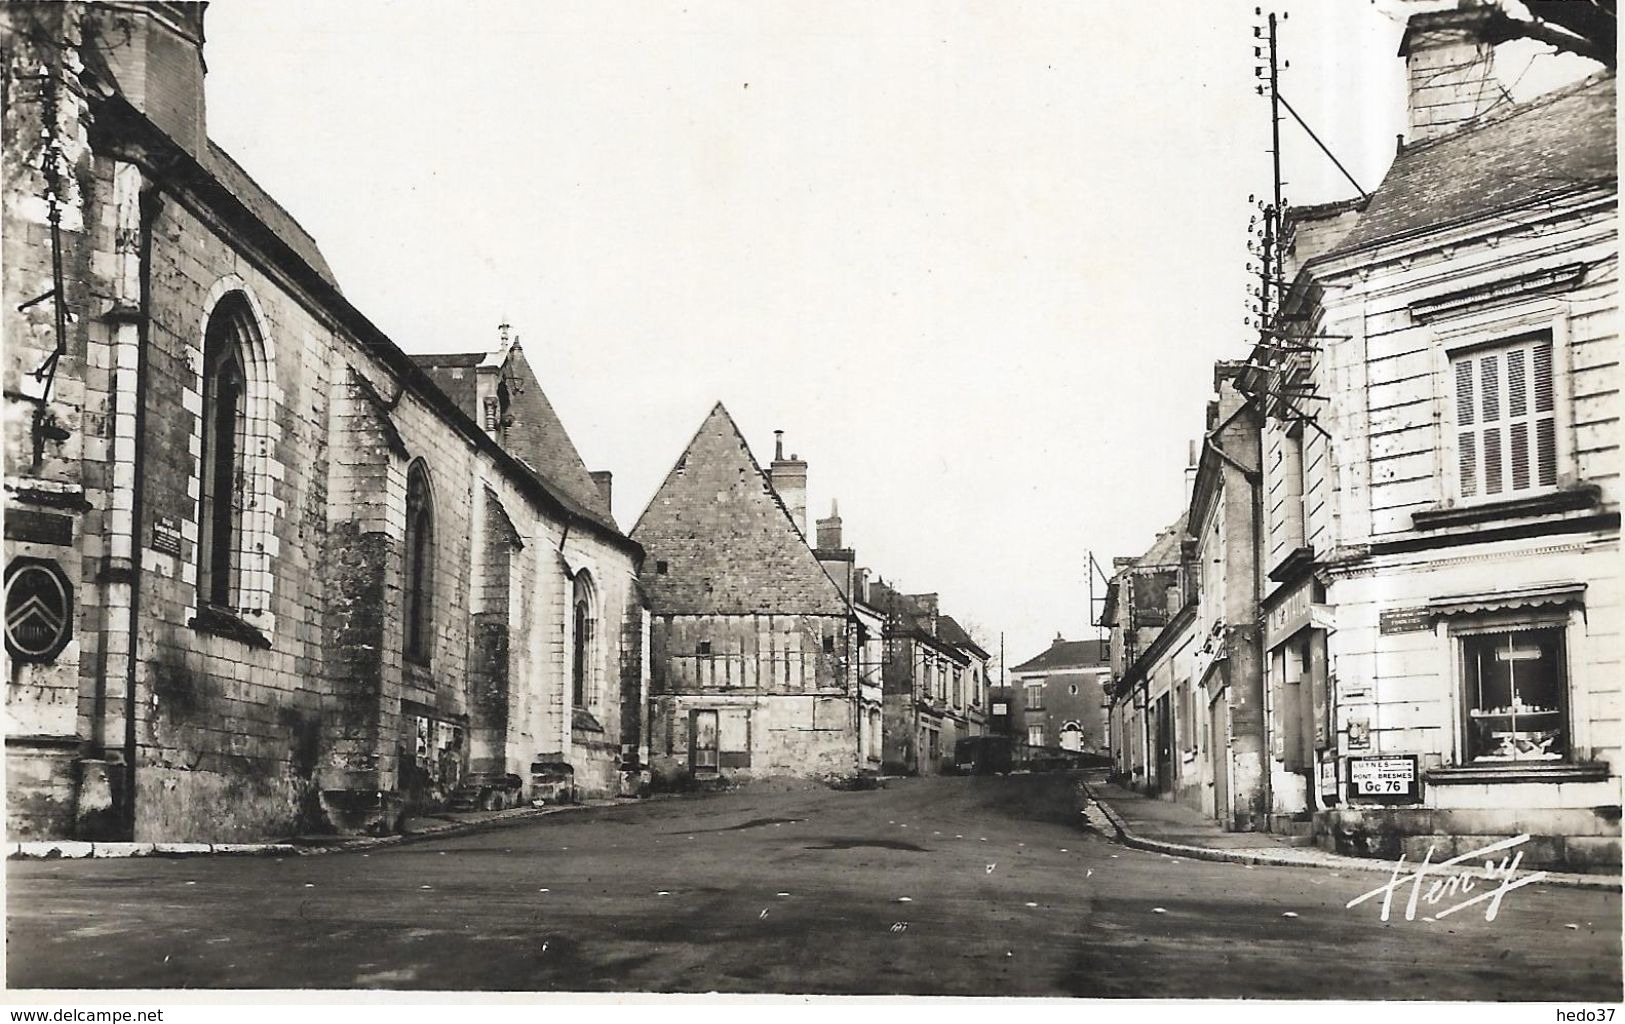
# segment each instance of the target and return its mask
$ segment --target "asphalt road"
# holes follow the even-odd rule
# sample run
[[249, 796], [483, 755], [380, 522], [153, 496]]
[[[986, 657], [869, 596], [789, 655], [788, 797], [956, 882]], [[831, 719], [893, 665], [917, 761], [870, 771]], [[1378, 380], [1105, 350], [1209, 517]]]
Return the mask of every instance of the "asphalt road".
[[1619, 1000], [1621, 994], [1621, 902], [1618, 893], [1530, 885], [1507, 894], [1493, 923], [1476, 907], [1442, 919], [1380, 922], [1374, 903], [1346, 910], [1347, 901], [1382, 881], [1382, 875], [1196, 862], [1126, 849], [1080, 828], [1070, 777], [896, 780], [879, 792], [765, 791], [654, 801], [550, 816], [471, 835], [327, 856], [7, 862], [7, 983], [19, 988], [267, 988], [1013, 995], [1166, 998], [1242, 998]]

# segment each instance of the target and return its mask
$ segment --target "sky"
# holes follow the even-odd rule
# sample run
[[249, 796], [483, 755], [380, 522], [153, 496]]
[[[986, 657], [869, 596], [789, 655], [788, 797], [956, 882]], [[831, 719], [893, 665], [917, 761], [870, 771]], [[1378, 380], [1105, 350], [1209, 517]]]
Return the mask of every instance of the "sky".
[[[1002, 633], [1011, 665], [1040, 653], [1056, 635], [1091, 637], [1087, 559], [1139, 554], [1182, 511], [1187, 444], [1201, 435], [1215, 360], [1245, 356], [1247, 199], [1270, 191], [1269, 102], [1255, 94], [1254, 3], [1186, 0], [1145, 8], [1117, 3], [774, 0], [617, 2], [218, 0], [207, 13], [208, 131], [315, 236], [348, 298], [408, 352], [488, 351], [509, 322], [589, 468], [614, 471], [614, 516], [628, 532], [714, 402], [724, 402], [765, 466], [778, 428], [809, 467], [809, 520], [827, 515], [834, 499], [859, 562], [904, 592], [931, 592], [994, 653]], [[1281, 5], [1282, 93], [1368, 191], [1381, 180], [1404, 124], [1401, 0], [1303, 0]], [[1304, 205], [1354, 194], [1306, 134], [1283, 125], [1286, 200]], [[1530, 44], [1507, 44], [1497, 69], [1520, 100], [1587, 70]]]

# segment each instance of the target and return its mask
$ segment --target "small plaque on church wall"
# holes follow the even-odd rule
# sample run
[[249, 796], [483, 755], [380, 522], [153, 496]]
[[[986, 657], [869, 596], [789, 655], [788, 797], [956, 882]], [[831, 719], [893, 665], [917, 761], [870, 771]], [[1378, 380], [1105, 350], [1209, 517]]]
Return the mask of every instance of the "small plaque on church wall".
[[67, 546], [72, 544], [73, 528], [73, 519], [69, 516], [22, 508], [8, 508], [5, 515], [4, 534], [7, 539], [40, 544]]
[[179, 520], [166, 516], [157, 516], [153, 525], [151, 547], [158, 552], [179, 556], [182, 550], [182, 538]]

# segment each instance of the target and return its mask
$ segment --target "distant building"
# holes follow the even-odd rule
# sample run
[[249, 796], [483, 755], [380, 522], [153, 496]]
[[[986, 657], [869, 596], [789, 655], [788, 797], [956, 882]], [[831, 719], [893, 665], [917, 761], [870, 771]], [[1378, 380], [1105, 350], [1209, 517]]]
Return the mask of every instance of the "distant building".
[[884, 762], [886, 771], [913, 774], [936, 774], [951, 762], [958, 739], [985, 733], [987, 720], [987, 654], [952, 617], [940, 613], [937, 593], [906, 595], [879, 581], [870, 585], [869, 602], [885, 614], [884, 723]]
[[[1107, 587], [1099, 624], [1108, 629], [1107, 656], [1112, 675], [1107, 731], [1115, 775], [1128, 785], [1145, 785], [1154, 760], [1152, 739], [1145, 711], [1147, 705], [1143, 674], [1130, 679], [1129, 670], [1171, 624], [1177, 632], [1189, 623], [1178, 624], [1190, 593], [1183, 556], [1186, 516], [1182, 513], [1177, 521], [1159, 533], [1150, 548], [1142, 556], [1113, 558], [1114, 574]], [[1195, 469], [1192, 465], [1187, 479], [1193, 484]]]
[[859, 615], [809, 545], [804, 532], [807, 463], [778, 451], [769, 473], [762, 470], [727, 410], [718, 402], [672, 468], [632, 532], [646, 552], [641, 579], [650, 606], [651, 713], [648, 742], [656, 783], [665, 786], [683, 785], [688, 780], [745, 779], [776, 775], [833, 778], [854, 776], [869, 762], [862, 744], [865, 720], [859, 669], [865, 648]]
[[885, 617], [882, 611], [869, 605], [869, 570], [858, 567], [854, 550], [844, 545], [842, 522], [837, 504], [832, 504], [830, 516], [816, 521], [816, 558], [849, 601], [855, 620], [856, 634], [853, 644], [859, 701], [861, 767], [864, 772], [877, 773], [881, 770], [883, 755], [883, 723], [882, 719]]
[[1056, 748], [1102, 754], [1108, 749], [1106, 722], [1111, 677], [1106, 640], [1067, 641], [1059, 633], [1046, 651], [1010, 669], [1008, 692], [1010, 721], [1017, 727], [1014, 734], [1029, 746]]

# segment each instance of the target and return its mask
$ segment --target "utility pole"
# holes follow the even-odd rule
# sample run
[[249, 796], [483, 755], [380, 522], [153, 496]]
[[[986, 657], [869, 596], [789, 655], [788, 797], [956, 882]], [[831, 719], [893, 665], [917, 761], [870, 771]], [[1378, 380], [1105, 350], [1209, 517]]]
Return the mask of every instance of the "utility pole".
[[1283, 227], [1283, 205], [1281, 160], [1279, 79], [1276, 14], [1272, 11], [1268, 17], [1272, 147], [1273, 191], [1272, 220], [1276, 245], [1266, 247], [1267, 258], [1263, 261], [1267, 277], [1273, 278], [1273, 287], [1284, 288], [1281, 234]]

